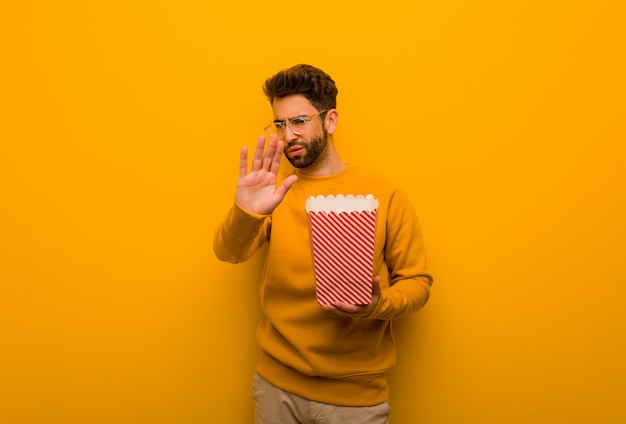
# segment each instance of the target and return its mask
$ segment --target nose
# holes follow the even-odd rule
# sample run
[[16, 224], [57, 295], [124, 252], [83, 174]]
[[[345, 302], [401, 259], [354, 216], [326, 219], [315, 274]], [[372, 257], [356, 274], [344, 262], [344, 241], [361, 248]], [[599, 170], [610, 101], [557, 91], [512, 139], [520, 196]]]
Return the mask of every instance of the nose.
[[283, 138], [285, 142], [289, 142], [298, 138], [300, 134], [301, 133], [296, 132], [292, 129], [290, 125], [287, 125], [285, 129], [284, 130], [284, 138]]

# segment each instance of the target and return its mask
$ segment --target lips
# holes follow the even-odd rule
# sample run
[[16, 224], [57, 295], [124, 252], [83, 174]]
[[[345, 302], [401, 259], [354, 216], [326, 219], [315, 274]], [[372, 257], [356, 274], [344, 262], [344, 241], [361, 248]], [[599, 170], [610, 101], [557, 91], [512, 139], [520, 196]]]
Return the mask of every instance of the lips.
[[296, 156], [304, 152], [304, 148], [303, 147], [298, 145], [293, 145], [295, 146], [292, 146], [287, 149], [287, 153], [293, 156]]

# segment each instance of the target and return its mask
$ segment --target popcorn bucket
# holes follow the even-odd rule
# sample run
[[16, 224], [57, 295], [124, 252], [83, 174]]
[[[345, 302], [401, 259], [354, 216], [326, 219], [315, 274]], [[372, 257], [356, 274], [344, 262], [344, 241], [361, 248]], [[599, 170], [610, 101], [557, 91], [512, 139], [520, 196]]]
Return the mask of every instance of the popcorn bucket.
[[319, 305], [329, 305], [335, 302], [341, 302], [349, 304], [370, 304], [372, 299], [372, 286], [376, 224], [378, 200], [371, 195], [351, 195], [321, 196], [307, 198], [306, 207], [309, 218], [317, 298]]

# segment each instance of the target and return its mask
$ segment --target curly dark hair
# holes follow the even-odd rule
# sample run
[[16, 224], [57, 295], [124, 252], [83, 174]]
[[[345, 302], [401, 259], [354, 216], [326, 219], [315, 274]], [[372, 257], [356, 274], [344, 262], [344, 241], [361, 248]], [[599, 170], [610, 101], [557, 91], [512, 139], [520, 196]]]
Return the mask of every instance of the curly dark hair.
[[282, 70], [265, 81], [263, 90], [269, 101], [273, 103], [274, 99], [285, 97], [292, 94], [300, 94], [307, 98], [312, 105], [318, 110], [328, 110], [336, 108], [336, 99], [338, 90], [333, 79], [322, 70], [307, 64], [299, 64], [288, 69]]

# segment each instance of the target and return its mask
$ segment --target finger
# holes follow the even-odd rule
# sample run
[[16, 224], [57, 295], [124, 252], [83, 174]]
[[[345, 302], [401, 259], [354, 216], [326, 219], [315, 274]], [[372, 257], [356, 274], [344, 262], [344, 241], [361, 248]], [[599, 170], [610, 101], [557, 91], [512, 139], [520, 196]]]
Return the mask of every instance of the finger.
[[324, 306], [324, 309], [327, 311], [331, 312], [336, 315], [344, 317], [349, 316], [349, 314], [340, 309], [333, 305], [327, 305], [329, 306]]
[[381, 279], [383, 279], [379, 276], [377, 276], [373, 278], [372, 283], [372, 291], [374, 295], [379, 294], [381, 293], [380, 284]]
[[248, 167], [247, 154], [248, 152], [247, 147], [243, 146], [241, 149], [240, 156], [240, 165], [239, 178], [243, 178], [247, 175]]
[[274, 157], [277, 149], [276, 150], [277, 145], [276, 136], [272, 135], [267, 146], [263, 159], [263, 169], [271, 170], [273, 166]]
[[277, 174], [280, 166], [282, 155], [284, 144], [282, 141], [278, 141], [276, 147], [276, 149], [273, 156], [271, 165], [270, 170], [271, 173]]
[[251, 170], [256, 171], [261, 169], [263, 162], [263, 152], [265, 145], [265, 136], [259, 136], [256, 147], [254, 156], [252, 162]]
[[337, 302], [332, 305], [339, 311], [347, 314], [351, 314], [358, 311], [360, 309], [357, 305], [352, 305], [340, 302]]
[[280, 199], [284, 198], [284, 197], [288, 191], [293, 185], [297, 180], [299, 178], [295, 175], [290, 175], [290, 176], [286, 178], [276, 190], [276, 194]]

